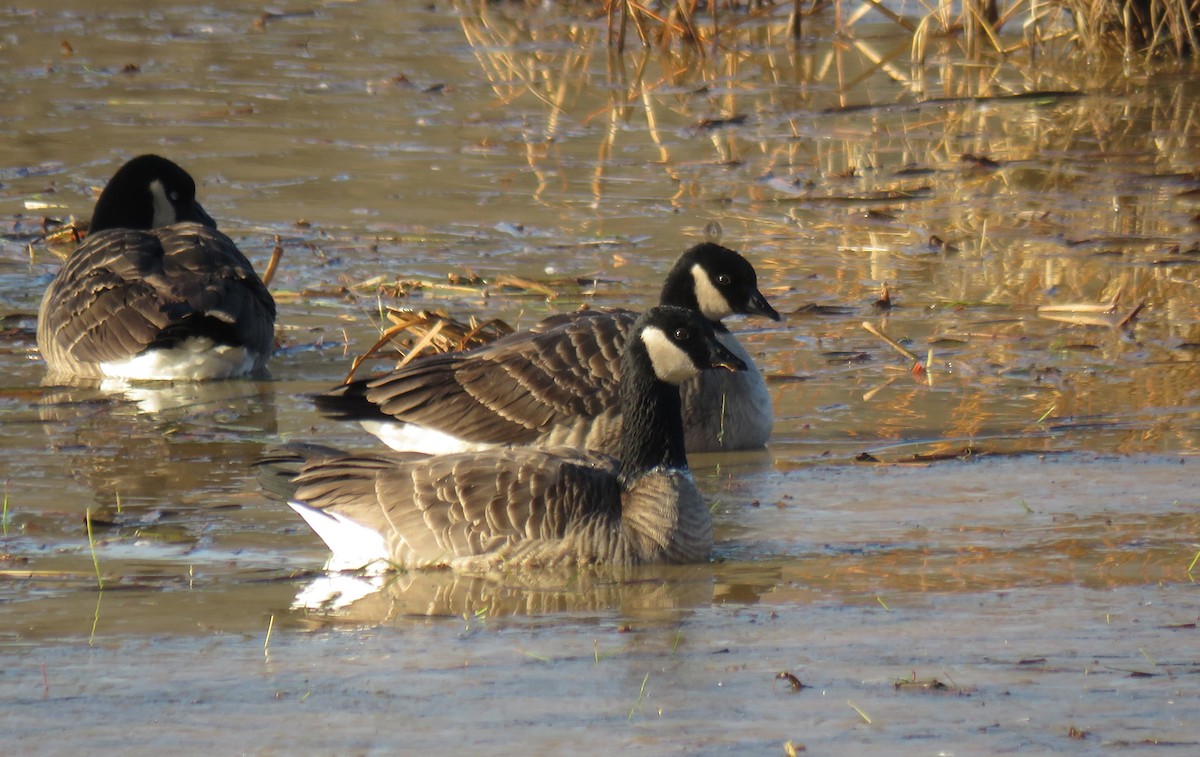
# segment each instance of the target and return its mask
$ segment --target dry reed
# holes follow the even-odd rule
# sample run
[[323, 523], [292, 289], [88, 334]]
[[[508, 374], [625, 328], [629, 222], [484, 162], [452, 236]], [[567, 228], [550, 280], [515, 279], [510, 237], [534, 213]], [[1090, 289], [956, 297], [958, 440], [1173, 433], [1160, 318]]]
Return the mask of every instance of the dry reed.
[[835, 0], [777, 0], [670, 0], [662, 3], [639, 0], [602, 0], [581, 4], [584, 13], [595, 14], [595, 5], [606, 18], [605, 34], [608, 45], [623, 52], [635, 37], [642, 47], [688, 47], [700, 55], [721, 45], [722, 40], [743, 26], [770, 22], [781, 25], [790, 39], [801, 41], [804, 28], [815, 20], [825, 23], [830, 14], [839, 33], [844, 35], [862, 18], [891, 21], [911, 35], [914, 51], [924, 51], [931, 39], [954, 39], [972, 56], [990, 49], [1004, 52], [1006, 27], [1018, 27], [1025, 44], [1045, 45], [1066, 40], [1088, 55], [1130, 57], [1150, 55], [1186, 56], [1195, 50], [1200, 32], [1200, 4], [1193, 0], [1066, 0], [1061, 3], [1047, 3], [1040, 0], [1015, 0], [1004, 4], [996, 0], [916, 0], [917, 17], [903, 14], [909, 5], [866, 0], [856, 3]]

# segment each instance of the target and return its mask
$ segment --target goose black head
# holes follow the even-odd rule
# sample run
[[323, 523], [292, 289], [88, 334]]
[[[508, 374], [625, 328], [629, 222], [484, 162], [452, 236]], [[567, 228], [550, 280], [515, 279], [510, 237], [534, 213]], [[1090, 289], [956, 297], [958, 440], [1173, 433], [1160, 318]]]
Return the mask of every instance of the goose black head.
[[91, 232], [117, 228], [126, 228], [147, 230], [186, 221], [199, 223], [216, 229], [216, 223], [196, 200], [195, 182], [189, 174], [174, 162], [156, 155], [143, 155], [127, 161], [109, 180], [96, 203], [91, 223]]
[[656, 378], [666, 383], [677, 385], [705, 369], [722, 368], [735, 371], [747, 369], [747, 365], [718, 341], [711, 325], [694, 310], [660, 305], [645, 312], [634, 326], [634, 333], [644, 349]]
[[669, 273], [663, 287], [660, 304], [696, 309], [710, 321], [715, 323], [732, 314], [748, 314], [761, 315], [776, 321], [782, 320], [779, 314], [769, 303], [757, 287], [757, 275], [751, 263], [735, 251], [714, 243], [706, 242], [690, 248], [677, 261]]

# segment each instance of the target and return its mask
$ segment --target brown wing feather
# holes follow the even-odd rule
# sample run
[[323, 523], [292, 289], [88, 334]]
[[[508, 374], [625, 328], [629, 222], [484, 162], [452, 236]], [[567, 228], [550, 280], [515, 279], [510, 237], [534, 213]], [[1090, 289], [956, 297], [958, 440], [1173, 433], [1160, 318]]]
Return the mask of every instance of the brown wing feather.
[[560, 316], [542, 322], [532, 331], [514, 335], [466, 353], [442, 355], [421, 360], [383, 376], [368, 380], [361, 391], [365, 399], [391, 418], [439, 430], [474, 443], [530, 443], [556, 425], [573, 423], [579, 416], [593, 417], [616, 405], [620, 353], [636, 315], [628, 311], [591, 311], [566, 317]]
[[621, 511], [621, 489], [617, 479], [615, 461], [605, 456], [562, 449], [523, 448], [475, 454], [435, 456], [418, 462], [397, 463], [384, 457], [348, 457], [309, 464], [298, 477], [296, 499], [312, 507], [333, 511], [355, 522], [384, 534], [395, 560], [406, 565], [442, 564], [461, 557], [504, 554], [504, 549], [532, 542], [545, 546], [563, 538], [585, 521], [598, 519], [618, 524]]
[[[104, 231], [90, 237], [74, 252], [45, 293], [39, 318], [39, 342], [52, 368], [61, 363], [97, 363], [130, 358], [160, 340], [172, 327], [215, 330], [218, 341], [244, 345], [259, 352], [269, 352], [273, 341], [274, 302], [249, 262], [226, 235], [199, 224], [185, 223], [147, 231], [120, 229]], [[189, 335], [181, 332], [170, 338]]]

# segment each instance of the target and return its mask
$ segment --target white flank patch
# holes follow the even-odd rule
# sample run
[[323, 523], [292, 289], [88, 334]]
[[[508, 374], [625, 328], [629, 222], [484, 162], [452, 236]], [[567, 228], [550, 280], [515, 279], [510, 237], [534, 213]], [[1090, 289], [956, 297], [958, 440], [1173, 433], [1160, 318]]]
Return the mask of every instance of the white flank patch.
[[211, 339], [204, 337], [195, 337], [183, 341], [176, 348], [148, 350], [127, 360], [102, 363], [100, 367], [106, 377], [134, 380], [183, 381], [196, 381], [228, 378], [246, 375], [256, 366], [257, 356], [244, 348], [225, 345], [215, 345]]
[[491, 448], [495, 446], [491, 444], [467, 442], [449, 434], [410, 423], [391, 421], [360, 421], [362, 427], [394, 450], [404, 452], [420, 452], [431, 455], [452, 454], [462, 452], [473, 452]]
[[696, 297], [700, 312], [710, 321], [719, 321], [731, 315], [733, 311], [727, 299], [713, 284], [707, 272], [697, 263], [692, 266], [691, 271], [694, 281]]
[[642, 330], [641, 337], [651, 361], [655, 374], [660, 380], [677, 385], [697, 374], [699, 370], [690, 356], [677, 345], [660, 329], [652, 325]]
[[150, 184], [150, 189], [153, 200], [154, 212], [152, 224], [153, 229], [163, 227], [176, 223], [177, 213], [175, 207], [166, 194], [164, 186], [160, 180], [156, 179]]
[[385, 572], [389, 567], [389, 554], [384, 538], [380, 533], [356, 523], [338, 514], [314, 508], [299, 502], [289, 501], [289, 506], [298, 513], [331, 550], [331, 556], [326, 566], [329, 571], [353, 571], [368, 569], [372, 572]]

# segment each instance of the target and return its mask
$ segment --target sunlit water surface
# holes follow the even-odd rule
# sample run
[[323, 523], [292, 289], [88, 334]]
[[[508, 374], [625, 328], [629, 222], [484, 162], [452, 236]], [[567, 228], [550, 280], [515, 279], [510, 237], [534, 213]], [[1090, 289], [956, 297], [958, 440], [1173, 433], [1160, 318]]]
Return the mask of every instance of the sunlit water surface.
[[[576, 753], [780, 754], [788, 740], [815, 753], [956, 754], [1073, 752], [1086, 743], [1193, 755], [1200, 741], [1194, 557], [1198, 543], [1200, 180], [1196, 72], [1142, 72], [1014, 60], [970, 65], [940, 47], [919, 67], [882, 18], [864, 20], [837, 46], [828, 16], [811, 19], [800, 48], [788, 47], [781, 22], [750, 24], [715, 55], [606, 53], [603, 18], [479, 3], [275, 3], [269, 13], [237, 3], [50, 2], [0, 10], [0, 287], [4, 508], [0, 553], [0, 714], [6, 746], [29, 752], [124, 749], [230, 751]], [[441, 574], [406, 576], [335, 613], [290, 609], [295, 596], [321, 577], [322, 549], [297, 518], [260, 495], [247, 462], [283, 438], [367, 447], [361, 431], [320, 419], [303, 396], [341, 382], [352, 358], [377, 341], [383, 307], [441, 308], [462, 319], [499, 317], [517, 326], [584, 304], [649, 306], [673, 257], [710, 233], [749, 255], [785, 323], [734, 323], [770, 378], [779, 422], [768, 451], [693, 459], [700, 485], [713, 496], [718, 543], [714, 564], [619, 575], [527, 576], [499, 584]], [[45, 386], [33, 339], [37, 302], [61, 261], [43, 240], [43, 219], [87, 218], [97, 190], [122, 160], [148, 150], [168, 155], [193, 172], [204, 204], [261, 269], [277, 242], [285, 251], [274, 283], [282, 345], [268, 381], [120, 392]], [[493, 283], [499, 274], [539, 281], [554, 293]], [[1038, 308], [1103, 304], [1112, 311], [1052, 313]], [[916, 362], [863, 328], [863, 321], [904, 345]], [[875, 305], [886, 282], [892, 307]]]

